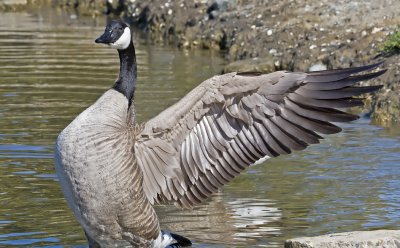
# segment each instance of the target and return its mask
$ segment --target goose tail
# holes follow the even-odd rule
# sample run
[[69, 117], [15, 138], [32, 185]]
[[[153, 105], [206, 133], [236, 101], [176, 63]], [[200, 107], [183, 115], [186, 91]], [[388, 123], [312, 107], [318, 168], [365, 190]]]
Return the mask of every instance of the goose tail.
[[172, 238], [173, 236], [173, 238], [176, 242], [179, 248], [180, 247], [188, 247], [192, 245], [192, 242], [188, 239], [187, 238], [177, 234], [171, 233], [170, 234]]

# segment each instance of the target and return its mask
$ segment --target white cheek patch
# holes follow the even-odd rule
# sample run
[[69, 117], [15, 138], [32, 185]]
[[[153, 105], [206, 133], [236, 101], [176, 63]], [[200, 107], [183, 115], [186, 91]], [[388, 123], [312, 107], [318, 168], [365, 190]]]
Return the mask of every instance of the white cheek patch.
[[116, 42], [112, 43], [109, 44], [111, 48], [122, 50], [127, 48], [129, 45], [131, 41], [131, 35], [130, 30], [127, 26], [124, 30], [123, 34], [121, 36]]

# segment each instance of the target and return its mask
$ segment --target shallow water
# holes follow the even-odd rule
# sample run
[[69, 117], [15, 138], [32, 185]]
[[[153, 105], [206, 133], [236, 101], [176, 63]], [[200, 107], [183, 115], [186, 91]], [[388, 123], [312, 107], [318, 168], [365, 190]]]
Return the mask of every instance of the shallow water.
[[[42, 12], [12, 14], [0, 13], [0, 246], [63, 247], [87, 247], [81, 230], [65, 203], [54, 173], [53, 160], [53, 144], [58, 133], [80, 112], [110, 87], [118, 72], [118, 58], [116, 52], [92, 42], [103, 31], [104, 21], [80, 20], [69, 20], [67, 14]], [[157, 207], [162, 227], [187, 236], [195, 242], [194, 247], [281, 247], [284, 240], [292, 237], [317, 235], [335, 232], [389, 228], [396, 229], [400, 224], [400, 166], [400, 133], [396, 127], [390, 130], [369, 124], [369, 119], [362, 119], [351, 124], [342, 125], [344, 132], [327, 138], [321, 144], [291, 155], [271, 160], [261, 165], [251, 167], [206, 203], [190, 211], [177, 210], [173, 207]], [[216, 54], [204, 51], [180, 51], [167, 46], [163, 47], [151, 45], [151, 41], [137, 34], [135, 38], [139, 65], [139, 82], [136, 99], [139, 121], [147, 120], [177, 100], [201, 81], [219, 72], [224, 61]]]

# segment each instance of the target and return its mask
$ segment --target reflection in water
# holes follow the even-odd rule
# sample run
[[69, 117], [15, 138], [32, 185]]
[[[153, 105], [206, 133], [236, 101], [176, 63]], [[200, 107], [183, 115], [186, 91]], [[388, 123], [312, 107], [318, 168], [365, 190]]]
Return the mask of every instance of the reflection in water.
[[[81, 19], [73, 21], [61, 18], [53, 12], [22, 14], [0, 13], [0, 246], [58, 247], [62, 246], [87, 247], [81, 229], [74, 219], [63, 198], [55, 176], [52, 156], [54, 141], [58, 133], [80, 112], [98, 98], [114, 81], [118, 72], [118, 57], [116, 51], [95, 45], [93, 41], [103, 31], [104, 23]], [[361, 120], [354, 123], [343, 125], [345, 132], [329, 137], [320, 144], [291, 155], [269, 160], [262, 165], [252, 166], [206, 203], [191, 210], [179, 210], [172, 206], [157, 206], [162, 228], [186, 235], [195, 241], [195, 247], [281, 247], [284, 240], [292, 237], [316, 235], [341, 231], [368, 230], [382, 228], [398, 228], [400, 224], [400, 171], [398, 165], [400, 150], [399, 132], [386, 130], [368, 124], [368, 120]], [[148, 45], [148, 40], [135, 32], [139, 70], [139, 83], [135, 102], [140, 122], [147, 120], [179, 99], [201, 81], [220, 71], [222, 62], [219, 57], [203, 51], [178, 51], [171, 48]]]
[[213, 196], [211, 201], [192, 210], [178, 211], [172, 206], [157, 207], [157, 211], [164, 229], [184, 232], [189, 237], [196, 237], [193, 241], [203, 243], [208, 242], [216, 244], [237, 244], [241, 242], [245, 244], [256, 242], [257, 238], [276, 235], [281, 235], [280, 228], [277, 224], [281, 218], [281, 211], [275, 207], [275, 203], [267, 199], [245, 198], [237, 198], [233, 200], [226, 200], [221, 192]]
[[[265, 199], [238, 199], [231, 201], [227, 202], [230, 206], [232, 210], [232, 217], [235, 221], [232, 224], [240, 231], [233, 235], [240, 237], [262, 237], [268, 234], [273, 234], [280, 235], [279, 227], [264, 227], [266, 224], [275, 222], [280, 220], [281, 216], [281, 212], [276, 208], [269, 205], [276, 205]], [[252, 229], [251, 233], [248, 232], [248, 229]], [[239, 229], [247, 229], [244, 232]]]

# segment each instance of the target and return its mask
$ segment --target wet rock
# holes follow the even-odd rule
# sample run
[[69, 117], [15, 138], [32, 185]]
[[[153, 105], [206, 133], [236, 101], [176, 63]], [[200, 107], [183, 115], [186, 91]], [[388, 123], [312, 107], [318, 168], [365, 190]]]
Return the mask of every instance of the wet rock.
[[264, 57], [262, 58], [256, 58], [244, 60], [241, 60], [233, 62], [225, 66], [223, 71], [224, 73], [233, 72], [251, 72], [268, 73], [272, 72], [276, 70], [274, 61], [272, 57]]
[[208, 15], [209, 19], [217, 19], [217, 18], [219, 14], [219, 12], [218, 12], [220, 8], [220, 6], [218, 2], [213, 2], [210, 7], [207, 8], [206, 12]]
[[358, 231], [354, 232], [340, 233], [311, 237], [297, 238], [289, 240], [285, 242], [285, 248], [357, 248], [362, 247], [375, 248], [379, 248], [383, 247], [388, 248], [396, 248], [400, 247], [400, 230], [378, 230], [374, 231]]
[[209, 14], [209, 19], [218, 19], [219, 15], [219, 12], [215, 10], [213, 12], [212, 10]]
[[206, 12], [208, 15], [209, 19], [214, 20], [219, 18], [222, 12], [226, 11], [227, 8], [230, 3], [230, 1], [226, 0], [217, 0], [213, 2], [212, 3], [207, 9]]
[[400, 115], [400, 104], [399, 93], [395, 91], [388, 89], [386, 89], [382, 95], [375, 101], [372, 107], [373, 115], [378, 123], [385, 126], [390, 126], [394, 121], [398, 121], [399, 120], [392, 118], [394, 117], [398, 118]]
[[380, 77], [372, 81], [366, 81], [370, 85], [384, 85], [384, 88], [380, 90], [377, 94], [372, 96], [371, 102], [370, 104], [372, 112], [372, 117], [375, 121], [377, 123], [384, 126], [389, 126], [395, 122], [400, 122], [400, 54], [398, 54], [386, 59], [384, 66], [382, 68], [388, 69], [386, 73]]
[[214, 2], [211, 4], [212, 5], [208, 7], [206, 11], [207, 14], [209, 14], [214, 11], [218, 11], [220, 8], [218, 2]]

